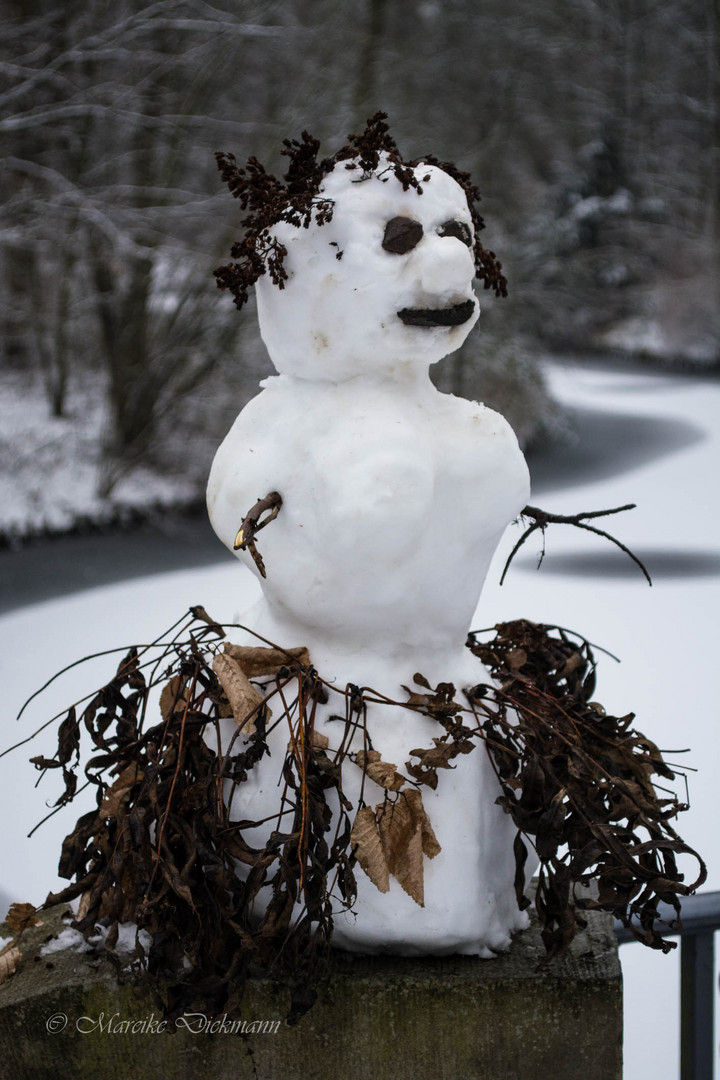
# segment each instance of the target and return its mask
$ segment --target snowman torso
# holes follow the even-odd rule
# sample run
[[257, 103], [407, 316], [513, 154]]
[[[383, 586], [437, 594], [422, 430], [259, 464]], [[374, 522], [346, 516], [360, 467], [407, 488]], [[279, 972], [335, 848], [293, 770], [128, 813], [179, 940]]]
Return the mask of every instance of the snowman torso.
[[207, 494], [214, 529], [230, 548], [239, 527], [238, 507], [250, 507], [261, 494], [277, 489], [283, 497], [282, 513], [262, 535], [262, 550], [269, 577], [263, 584], [266, 601], [277, 620], [297, 625], [297, 633], [308, 627], [356, 650], [374, 642], [392, 650], [399, 646], [436, 647], [463, 644], [494, 550], [506, 526], [528, 501], [528, 472], [514, 434], [502, 417], [481, 405], [438, 393], [429, 382], [411, 385], [362, 379], [327, 385], [282, 376], [273, 379], [239, 417], [216, 457]]

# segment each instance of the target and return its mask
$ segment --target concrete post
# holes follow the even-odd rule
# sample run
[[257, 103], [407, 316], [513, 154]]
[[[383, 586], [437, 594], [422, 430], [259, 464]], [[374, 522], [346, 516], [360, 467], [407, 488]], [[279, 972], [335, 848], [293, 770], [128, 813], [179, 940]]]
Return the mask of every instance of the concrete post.
[[21, 944], [23, 956], [16, 973], [0, 986], [0, 1076], [20, 1080], [159, 1080], [294, 1080], [426, 1080], [578, 1080], [618, 1080], [622, 1077], [622, 981], [611, 918], [601, 914], [590, 914], [588, 929], [576, 937], [569, 955], [538, 972], [543, 953], [537, 922], [516, 937], [509, 953], [490, 961], [467, 957], [432, 958], [356, 957], [335, 953], [317, 1005], [295, 1028], [284, 1025], [287, 999], [268, 982], [259, 979], [249, 986], [243, 1013], [245, 1033], [219, 1021], [209, 1029], [203, 1015], [186, 1015], [183, 1029], [173, 1035], [158, 1029], [160, 1016], [151, 996], [128, 980], [119, 986], [110, 962], [70, 948], [42, 955], [43, 941], [63, 927], [65, 907], [42, 914], [44, 924], [25, 932]]

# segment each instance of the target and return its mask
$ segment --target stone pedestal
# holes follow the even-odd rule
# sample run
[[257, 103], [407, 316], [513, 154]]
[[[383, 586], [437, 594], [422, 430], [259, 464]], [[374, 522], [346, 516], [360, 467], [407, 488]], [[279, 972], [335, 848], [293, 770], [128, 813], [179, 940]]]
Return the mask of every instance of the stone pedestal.
[[119, 986], [110, 963], [72, 949], [41, 955], [43, 941], [62, 927], [63, 907], [41, 915], [45, 923], [24, 933], [21, 944], [23, 956], [16, 973], [0, 986], [0, 1076], [20, 1080], [75, 1080], [79, 1077], [125, 1080], [294, 1080], [421, 1080], [438, 1077], [451, 1080], [611, 1080], [621, 1079], [622, 982], [611, 918], [597, 914], [590, 916], [588, 929], [575, 939], [571, 954], [538, 972], [543, 953], [537, 923], [516, 937], [509, 953], [491, 961], [467, 957], [413, 959], [335, 955], [317, 1005], [296, 1027], [286, 1027], [287, 997], [262, 979], [252, 983], [246, 996], [244, 1037], [239, 1023], [216, 1021], [213, 1029], [200, 1014], [186, 1015], [184, 1029], [174, 1034], [158, 1030], [160, 1017], [148, 994], [127, 982]]

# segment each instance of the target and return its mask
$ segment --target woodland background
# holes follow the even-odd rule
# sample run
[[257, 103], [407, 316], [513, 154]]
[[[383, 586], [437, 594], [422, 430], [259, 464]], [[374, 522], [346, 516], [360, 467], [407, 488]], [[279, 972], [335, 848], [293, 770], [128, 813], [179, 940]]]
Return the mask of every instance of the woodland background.
[[[0, 465], [32, 498], [4, 520], [6, 536], [71, 526], [73, 500], [87, 471], [94, 492], [83, 513], [98, 516], [146, 499], [183, 504], [200, 498], [212, 452], [269, 367], [251, 304], [240, 314], [214, 284], [212, 270], [226, 259], [243, 213], [221, 186], [213, 155], [219, 149], [232, 151], [241, 163], [253, 153], [273, 171], [282, 170], [281, 140], [311, 130], [330, 154], [379, 107], [389, 113], [392, 132], [406, 158], [429, 152], [469, 170], [483, 193], [484, 242], [500, 256], [510, 280], [510, 298], [498, 301], [484, 293], [480, 327], [463, 350], [436, 368], [440, 387], [483, 400], [508, 415], [524, 445], [562, 435], [563, 420], [546, 389], [536, 357], [566, 352], [642, 358], [669, 365], [717, 370], [720, 359], [719, 273], [720, 3], [716, 0], [442, 0], [296, 0], [158, 0], [65, 0], [4, 0], [0, 39], [0, 132], [4, 149], [0, 212], [0, 395], [6, 403]], [[47, 489], [55, 483], [69, 509], [53, 517]], [[11, 492], [2, 496], [6, 507], [23, 501]]]
[[[442, 386], [492, 403], [511, 418], [526, 446], [564, 438], [579, 405], [586, 436], [593, 408], [615, 420], [593, 444], [593, 470], [579, 476], [577, 445], [554, 459], [551, 509], [561, 512], [638, 501], [642, 508], [623, 523], [622, 538], [648, 562], [656, 586], [622, 576], [625, 560], [579, 549], [554, 551], [537, 575], [534, 556], [502, 588], [485, 592], [484, 625], [516, 615], [579, 628], [624, 659], [603, 669], [603, 701], [620, 710], [642, 704], [638, 720], [660, 746], [693, 746], [692, 765], [701, 767], [682, 832], [707, 858], [717, 888], [717, 678], [707, 661], [717, 629], [717, 552], [704, 550], [717, 527], [717, 381], [670, 376], [635, 377], [635, 362], [717, 375], [720, 369], [719, 0], [223, 0], [82, 0], [0, 0], [0, 544], [200, 501], [212, 454], [238, 411], [269, 369], [251, 304], [240, 314], [214, 284], [212, 270], [227, 259], [242, 213], [220, 184], [212, 153], [221, 148], [281, 169], [280, 143], [307, 128], [332, 152], [379, 107], [390, 114], [393, 134], [408, 158], [430, 151], [470, 170], [483, 193], [487, 244], [500, 255], [511, 283], [507, 301], [482, 297], [483, 314], [465, 349], [436, 368]], [[86, 652], [152, 634], [185, 596], [218, 610], [234, 599], [236, 586], [221, 566], [188, 579], [168, 575], [79, 594], [0, 617], [6, 714], [10, 718], [41, 679]], [[677, 1077], [677, 961], [630, 945], [624, 955], [627, 1075]], [[7, 795], [5, 864], [17, 875], [0, 901], [42, 894], [66, 824], [44, 838], [46, 857], [24, 835], [38, 816], [38, 793], [10, 754], [0, 789]], [[79, 587], [67, 567], [88, 568], [91, 537], [71, 537], [0, 553], [0, 593], [10, 580], [42, 578], [49, 595]], [[128, 535], [103, 535], [118, 577], [145, 565]], [[620, 387], [614, 373], [544, 364], [547, 355], [583, 359], [593, 354], [628, 366]], [[627, 454], [630, 432], [639, 439], [626, 467], [606, 460]], [[157, 559], [165, 570], [178, 543], [175, 536]]]

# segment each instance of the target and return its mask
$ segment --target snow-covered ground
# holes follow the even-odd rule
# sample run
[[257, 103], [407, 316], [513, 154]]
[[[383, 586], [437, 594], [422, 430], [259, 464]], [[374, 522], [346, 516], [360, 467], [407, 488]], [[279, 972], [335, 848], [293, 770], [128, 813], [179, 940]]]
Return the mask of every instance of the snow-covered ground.
[[[497, 584], [503, 561], [519, 533], [512, 525], [498, 554], [476, 618], [476, 628], [519, 616], [572, 628], [621, 657], [622, 664], [601, 658], [597, 696], [612, 712], [636, 711], [638, 725], [667, 752], [668, 760], [698, 769], [689, 775], [691, 807], [679, 820], [679, 832], [706, 857], [709, 874], [704, 890], [720, 889], [720, 867], [716, 794], [720, 764], [720, 668], [717, 663], [720, 628], [719, 536], [720, 532], [720, 383], [711, 380], [549, 365], [552, 392], [569, 405], [612, 412], [645, 429], [649, 422], [692, 425], [698, 436], [671, 442], [669, 451], [617, 473], [555, 489], [538, 500], [544, 509], [566, 514], [636, 502], [637, 510], [607, 520], [609, 530], [642, 556], [655, 580], [651, 589], [620, 552], [587, 533], [557, 525], [547, 533], [548, 557], [539, 573], [534, 568], [538, 543], [519, 556], [502, 589]], [[256, 592], [254, 580], [228, 558], [229, 564], [141, 579], [29, 607], [0, 618], [0, 683], [3, 687], [0, 750], [30, 733], [56, 711], [104, 682], [113, 668], [114, 657], [72, 670], [30, 706], [19, 725], [13, 721], [24, 699], [58, 669], [93, 651], [152, 639], [192, 604], [202, 603], [215, 618], [233, 622]], [[30, 841], [25, 835], [58, 792], [49, 775], [37, 791], [29, 755], [52, 754], [52, 734], [46, 733], [27, 746], [0, 759], [0, 807], [2, 822], [0, 899], [40, 901], [48, 890], [62, 884], [53, 872], [62, 838], [86, 806], [80, 804], [52, 818]], [[626, 1077], [634, 1079], [674, 1080], [677, 1076], [679, 973], [677, 953], [663, 957], [635, 944], [622, 947], [626, 1002]]]
[[0, 534], [11, 538], [67, 530], [85, 517], [96, 523], [121, 520], [133, 511], [187, 504], [198, 494], [191, 480], [181, 475], [173, 477], [163, 476], [148, 468], [137, 468], [119, 479], [110, 497], [102, 498], [97, 494], [102, 466], [100, 452], [108, 427], [106, 402], [101, 378], [93, 373], [80, 373], [73, 379], [68, 416], [60, 418], [50, 416], [46, 394], [39, 374], [4, 371], [0, 384]]

